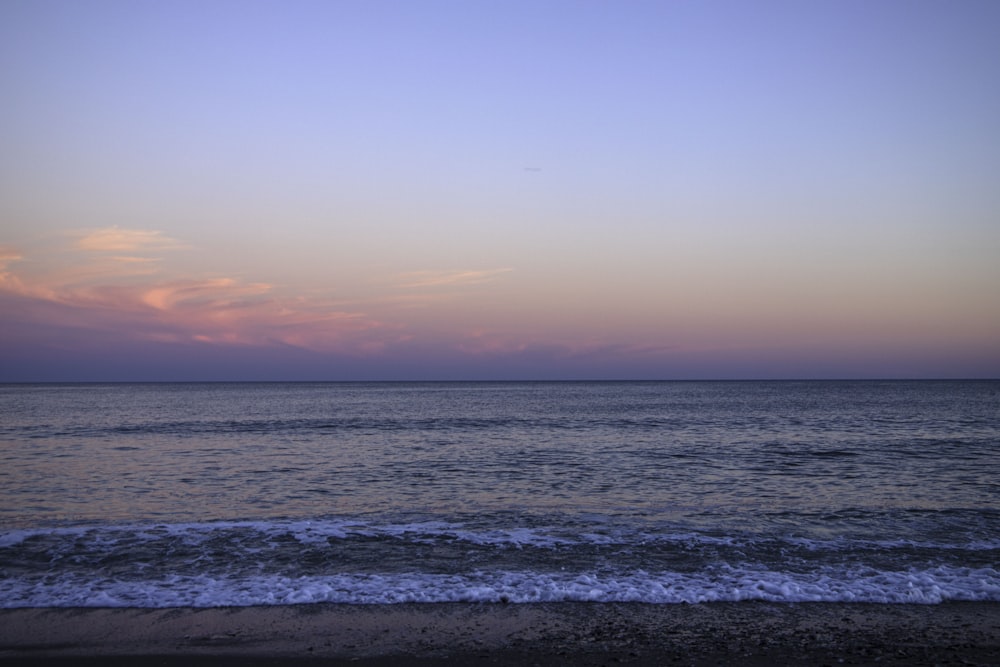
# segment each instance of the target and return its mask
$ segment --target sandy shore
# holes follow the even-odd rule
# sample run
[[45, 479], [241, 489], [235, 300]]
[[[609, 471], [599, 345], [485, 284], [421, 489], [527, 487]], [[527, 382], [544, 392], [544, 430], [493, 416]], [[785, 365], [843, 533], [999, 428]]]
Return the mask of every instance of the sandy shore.
[[398, 665], [613, 665], [822, 664], [919, 665], [949, 664], [1000, 665], [1000, 603], [952, 603], [939, 605], [779, 604], [746, 602], [691, 605], [602, 604], [573, 603], [521, 605], [442, 604], [375, 606], [323, 605], [202, 609], [0, 609], [0, 664], [61, 664], [66, 665], [133, 664], [139, 656], [147, 664], [187, 666], [194, 664], [237, 665], [323, 664]]

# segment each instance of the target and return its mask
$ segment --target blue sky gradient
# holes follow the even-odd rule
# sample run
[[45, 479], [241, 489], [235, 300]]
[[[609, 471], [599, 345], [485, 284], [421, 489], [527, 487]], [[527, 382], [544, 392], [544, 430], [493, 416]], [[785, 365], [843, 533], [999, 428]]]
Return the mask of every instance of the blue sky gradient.
[[168, 2], [13, 0], [0, 6], [0, 369], [0, 380], [981, 377], [1000, 377], [1000, 39], [1000, 4], [988, 1], [776, 2]]

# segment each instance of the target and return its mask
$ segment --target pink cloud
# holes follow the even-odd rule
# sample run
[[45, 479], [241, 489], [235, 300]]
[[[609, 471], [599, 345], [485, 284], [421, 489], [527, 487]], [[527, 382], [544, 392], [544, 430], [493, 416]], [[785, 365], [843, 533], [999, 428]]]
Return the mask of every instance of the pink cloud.
[[22, 255], [11, 248], [0, 246], [0, 290], [18, 292], [24, 289], [19, 278], [12, 271], [8, 270], [9, 266], [21, 260]]
[[181, 247], [178, 242], [159, 231], [153, 230], [123, 229], [115, 226], [93, 230], [85, 233], [79, 237], [75, 244], [78, 249], [95, 252], [124, 252], [129, 253], [148, 250], [167, 249], [173, 249]]
[[18, 325], [54, 327], [72, 331], [100, 331], [116, 338], [165, 342], [209, 342], [222, 345], [288, 345], [323, 351], [356, 352], [363, 355], [400, 337], [399, 328], [381, 323], [356, 307], [351, 308], [324, 298], [305, 299], [280, 295], [271, 284], [220, 277], [193, 279], [171, 279], [143, 257], [93, 257], [90, 253], [132, 251], [166, 246], [175, 243], [158, 233], [113, 228], [84, 235], [75, 245], [69, 260], [50, 267], [43, 259], [34, 264], [30, 273], [15, 271], [23, 256], [12, 249], [0, 247], [0, 291], [16, 298], [16, 316], [22, 320]]
[[263, 283], [243, 284], [227, 277], [200, 281], [187, 281], [153, 285], [142, 292], [139, 298], [144, 304], [161, 311], [170, 311], [180, 304], [203, 302], [209, 306], [225, 307], [237, 300], [266, 294], [272, 290], [272, 286]]

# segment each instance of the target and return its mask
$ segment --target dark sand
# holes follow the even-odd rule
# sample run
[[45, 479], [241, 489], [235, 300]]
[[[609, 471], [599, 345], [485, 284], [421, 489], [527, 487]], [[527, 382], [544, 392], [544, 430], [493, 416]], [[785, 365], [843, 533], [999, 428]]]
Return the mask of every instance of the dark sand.
[[354, 665], [378, 667], [393, 665], [709, 665], [732, 664], [757, 665], [1000, 665], [1000, 603], [950, 603], [938, 605], [784, 604], [750, 602], [673, 605], [573, 603], [504, 605], [496, 604], [319, 605], [199, 609], [0, 609], [0, 665], [199, 665]]

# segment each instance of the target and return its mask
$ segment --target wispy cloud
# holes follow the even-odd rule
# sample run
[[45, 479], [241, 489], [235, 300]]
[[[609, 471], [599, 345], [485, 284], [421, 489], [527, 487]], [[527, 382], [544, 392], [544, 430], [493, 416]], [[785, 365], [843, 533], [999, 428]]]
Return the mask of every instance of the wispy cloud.
[[198, 281], [182, 281], [155, 285], [140, 293], [139, 298], [142, 303], [161, 311], [168, 311], [182, 304], [199, 303], [204, 306], [220, 308], [229, 307], [240, 300], [268, 293], [273, 289], [271, 285], [262, 283], [242, 284], [229, 277]]
[[[249, 345], [289, 345], [311, 349], [366, 353], [400, 338], [399, 326], [386, 325], [366, 313], [363, 304], [344, 304], [319, 296], [305, 297], [283, 294], [271, 284], [223, 276], [177, 278], [151, 258], [107, 253], [140, 253], [155, 248], [182, 248], [180, 243], [155, 231], [107, 229], [83, 233], [69, 248], [41, 250], [30, 260], [11, 248], [0, 246], [0, 293], [17, 298], [18, 312], [38, 324], [73, 331], [87, 330], [105, 332], [110, 336], [164, 342], [192, 342]], [[26, 269], [17, 271], [22, 261]]]
[[158, 258], [126, 256], [111, 256], [111, 260], [125, 264], [149, 264], [157, 262]]
[[13, 249], [8, 247], [0, 246], [0, 276], [6, 276], [8, 266], [17, 262], [23, 259], [22, 255]]
[[450, 286], [461, 286], [478, 284], [495, 280], [505, 273], [512, 272], [511, 267], [485, 270], [428, 271], [418, 271], [401, 274], [398, 278], [397, 286], [401, 288], [420, 288]]
[[[8, 317], [17, 317], [21, 331], [43, 331], [68, 349], [85, 338], [107, 341], [168, 343], [271, 348], [285, 346], [362, 358], [421, 358], [431, 354], [446, 358], [452, 355], [478, 363], [560, 363], [583, 359], [624, 359], [657, 353], [598, 340], [541, 340], [537, 332], [514, 329], [466, 328], [475, 325], [463, 316], [461, 325], [447, 324], [463, 312], [463, 297], [484, 297], [472, 288], [505, 278], [513, 269], [505, 268], [408, 272], [367, 291], [363, 297], [328, 290], [294, 293], [278, 285], [225, 275], [180, 275], [168, 259], [156, 260], [143, 255], [152, 249], [185, 247], [157, 232], [111, 228], [76, 235], [69, 247], [23, 250], [0, 246], [0, 291]], [[429, 310], [416, 312], [417, 305]]]
[[[157, 230], [125, 229], [114, 226], [84, 232], [77, 240], [75, 245], [78, 249], [95, 252], [131, 253], [152, 250], [174, 249], [181, 247], [180, 243]], [[124, 261], [134, 260], [137, 258], [118, 258]]]
[[23, 259], [20, 253], [8, 247], [0, 246], [0, 290], [15, 291], [20, 292], [23, 288], [19, 278], [12, 271], [8, 271], [8, 266], [17, 262]]
[[129, 284], [34, 286], [30, 289], [1, 289], [44, 307], [31, 310], [41, 321], [35, 323], [77, 330], [105, 331], [113, 337], [180, 343], [189, 342], [267, 346], [281, 344], [316, 350], [367, 353], [372, 344], [399, 339], [397, 327], [388, 326], [360, 311], [347, 310], [330, 301], [297, 299], [274, 294], [272, 286], [261, 283], [245, 283], [228, 277], [199, 280], [179, 280]]

